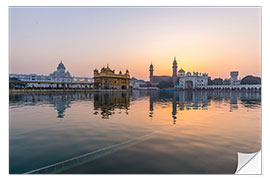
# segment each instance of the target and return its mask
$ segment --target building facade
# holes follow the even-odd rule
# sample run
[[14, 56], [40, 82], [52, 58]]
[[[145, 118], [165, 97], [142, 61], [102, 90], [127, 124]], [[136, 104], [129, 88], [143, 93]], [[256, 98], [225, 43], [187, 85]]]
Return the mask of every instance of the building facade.
[[155, 84], [153, 85], [157, 85], [159, 82], [164, 81], [170, 81], [176, 83], [177, 81], [177, 63], [176, 58], [174, 58], [173, 65], [173, 71], [172, 76], [154, 76], [154, 67], [152, 63], [150, 64], [149, 71], [150, 75], [149, 80], [150, 78], [150, 83]]
[[184, 73], [186, 72], [181, 68], [178, 72], [179, 85], [174, 86], [181, 89], [202, 89], [207, 87], [208, 83], [208, 75], [207, 73], [203, 73], [193, 72], [193, 74], [191, 74], [191, 72]]
[[240, 85], [241, 83], [241, 79], [238, 79], [239, 72], [237, 71], [232, 71], [234, 72], [230, 72], [230, 77], [231, 75], [230, 80], [230, 84], [233, 85]]
[[69, 88], [73, 88], [80, 87], [79, 83], [84, 83], [89, 85], [93, 82], [92, 78], [88, 77], [73, 77], [68, 70], [67, 72], [64, 65], [61, 60], [57, 67], [56, 71], [48, 75], [27, 74], [9, 74], [9, 78], [12, 79], [16, 79], [20, 81], [28, 82], [27, 85], [29, 87], [40, 87], [47, 88], [52, 87], [56, 88], [58, 87], [60, 88], [64, 86], [68, 86]]
[[125, 74], [122, 74], [121, 70], [117, 75], [115, 72], [115, 70], [110, 69], [108, 64], [106, 68], [104, 66], [100, 71], [100, 73], [96, 68], [94, 71], [94, 88], [97, 89], [127, 89], [131, 88], [130, 83], [130, 75], [128, 70], [126, 70]]
[[57, 70], [50, 74], [49, 77], [51, 77], [51, 79], [53, 79], [57, 81], [64, 82], [72, 82], [73, 79], [70, 73], [68, 72], [70, 71], [66, 71], [66, 69], [63, 63], [62, 64], [62, 60], [58, 65]]
[[180, 69], [177, 74], [178, 66], [178, 64], [176, 58], [175, 56], [172, 65], [172, 76], [154, 76], [154, 68], [152, 64], [152, 62], [149, 69], [150, 73], [150, 82], [153, 84], [157, 84], [162, 81], [169, 81], [173, 82], [174, 86], [177, 88], [185, 89], [189, 89], [202, 88], [207, 86], [208, 82], [208, 74], [204, 73], [204, 74], [196, 72], [193, 72], [193, 74], [189, 73], [191, 72], [185, 73], [186, 72], [182, 69]]

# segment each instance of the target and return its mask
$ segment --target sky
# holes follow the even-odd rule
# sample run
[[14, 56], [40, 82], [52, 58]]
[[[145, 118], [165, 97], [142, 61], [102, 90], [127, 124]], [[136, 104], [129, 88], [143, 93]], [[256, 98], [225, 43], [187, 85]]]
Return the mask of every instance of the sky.
[[176, 57], [178, 64], [178, 70], [182, 67], [185, 71], [206, 73], [213, 78], [219, 77], [228, 78], [231, 71], [239, 71], [240, 78], [249, 75], [261, 76], [261, 7], [255, 7], [207, 7], [80, 7], [10, 7], [10, 61], [9, 72], [14, 73], [47, 75], [56, 70], [58, 63], [62, 60], [66, 68], [72, 76], [87, 77], [92, 77], [94, 68], [100, 69], [107, 64], [118, 72], [128, 69], [132, 77], [140, 79], [149, 80], [149, 66], [152, 62], [154, 69], [154, 75], [172, 75], [172, 66], [173, 58]]

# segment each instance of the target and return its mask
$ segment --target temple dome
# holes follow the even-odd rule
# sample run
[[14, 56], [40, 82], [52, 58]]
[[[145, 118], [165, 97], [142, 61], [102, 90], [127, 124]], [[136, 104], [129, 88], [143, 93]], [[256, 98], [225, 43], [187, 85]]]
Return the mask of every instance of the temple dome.
[[69, 71], [65, 72], [66, 69], [63, 63], [62, 64], [62, 60], [58, 65], [57, 70], [50, 74], [51, 77], [56, 78], [71, 78], [71, 75]]
[[57, 69], [59, 70], [60, 69], [64, 69], [65, 71], [65, 67], [64, 64], [63, 65], [62, 60], [58, 65]]
[[181, 68], [178, 72], [180, 73], [184, 73], [185, 71]]
[[191, 76], [191, 72], [187, 72], [186, 76], [187, 74], [187, 76]]

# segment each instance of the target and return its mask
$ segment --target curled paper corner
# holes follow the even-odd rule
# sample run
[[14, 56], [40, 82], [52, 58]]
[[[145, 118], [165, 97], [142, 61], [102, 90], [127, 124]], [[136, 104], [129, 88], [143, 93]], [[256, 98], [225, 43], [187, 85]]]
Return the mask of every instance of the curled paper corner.
[[259, 152], [251, 153], [242, 153], [238, 152], [238, 160], [237, 169], [235, 173], [236, 174], [262, 174], [261, 169], [261, 151], [257, 151]]

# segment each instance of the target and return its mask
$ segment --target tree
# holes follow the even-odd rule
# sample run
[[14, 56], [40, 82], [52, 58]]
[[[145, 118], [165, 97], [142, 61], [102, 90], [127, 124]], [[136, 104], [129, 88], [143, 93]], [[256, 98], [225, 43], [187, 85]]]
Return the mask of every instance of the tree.
[[261, 78], [260, 77], [256, 77], [251, 75], [247, 75], [249, 76], [245, 76], [243, 79], [242, 77], [241, 84], [261, 84]]
[[161, 89], [167, 88], [174, 87], [174, 86], [172, 81], [160, 81], [158, 85], [156, 86]]
[[208, 85], [213, 85], [213, 83], [210, 76], [209, 78], [208, 76]]
[[230, 85], [230, 80], [228, 79], [224, 79], [223, 81], [223, 85]]
[[223, 83], [223, 79], [220, 78], [216, 78], [212, 80], [210, 79], [208, 79], [208, 85], [222, 85]]

